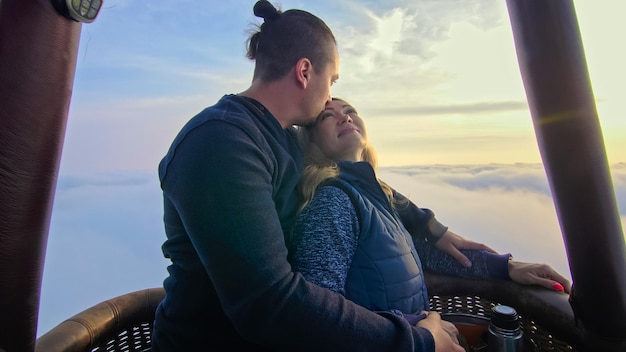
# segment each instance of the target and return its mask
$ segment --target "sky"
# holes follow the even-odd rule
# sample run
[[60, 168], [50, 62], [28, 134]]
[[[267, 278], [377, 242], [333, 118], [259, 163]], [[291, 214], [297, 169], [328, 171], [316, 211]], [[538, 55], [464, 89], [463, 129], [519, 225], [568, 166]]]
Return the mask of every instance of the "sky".
[[[331, 27], [337, 39], [340, 57], [340, 77], [331, 94], [350, 100], [368, 124], [368, 134], [379, 155], [381, 177], [423, 207], [433, 209], [441, 221], [463, 236], [488, 244], [504, 253], [514, 248], [516, 257], [529, 261], [547, 262], [569, 276], [556, 214], [539, 153], [519, 69], [505, 0], [397, 0], [373, 1], [349, 0], [285, 1], [277, 3], [283, 9], [300, 8], [318, 15]], [[38, 336], [65, 319], [104, 300], [139, 289], [160, 286], [165, 277], [167, 263], [159, 250], [164, 238], [161, 197], [156, 168], [177, 132], [188, 119], [226, 94], [244, 91], [251, 82], [253, 63], [245, 58], [245, 41], [257, 20], [252, 13], [253, 0], [220, 2], [187, 0], [151, 1], [107, 0], [96, 22], [82, 26], [75, 80], [48, 242], [43, 282]], [[626, 210], [626, 109], [621, 103], [620, 84], [626, 80], [626, 53], [619, 46], [625, 31], [620, 17], [626, 10], [623, 0], [576, 0], [576, 10], [619, 207]], [[619, 213], [624, 224], [624, 210]]]

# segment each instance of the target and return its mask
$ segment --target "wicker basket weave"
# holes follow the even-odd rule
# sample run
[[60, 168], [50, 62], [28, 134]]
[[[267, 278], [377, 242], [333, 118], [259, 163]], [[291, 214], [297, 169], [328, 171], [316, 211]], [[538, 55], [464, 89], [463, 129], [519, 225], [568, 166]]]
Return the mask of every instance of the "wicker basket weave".
[[[498, 303], [487, 300], [477, 296], [446, 296], [432, 295], [430, 298], [430, 306], [432, 311], [436, 311], [443, 314], [448, 313], [463, 313], [474, 316], [490, 318], [492, 308]], [[537, 324], [532, 320], [520, 315], [520, 325], [524, 335], [524, 345], [527, 352], [551, 351], [558, 352], [571, 352], [578, 351], [569, 344], [556, 338], [551, 332]], [[476, 351], [481, 351], [477, 348]]]
[[[563, 352], [578, 351], [573, 346], [580, 344], [581, 340], [566, 298], [548, 290], [529, 287], [510, 283], [469, 280], [431, 275], [426, 275], [428, 289], [431, 294], [430, 299], [431, 310], [441, 313], [463, 313], [479, 317], [490, 317], [491, 308], [496, 304], [505, 304], [513, 307], [518, 311], [525, 340], [525, 349], [530, 352], [545, 351]], [[155, 309], [164, 296], [163, 288], [152, 288], [126, 294], [98, 304], [63, 322], [37, 340], [35, 352], [145, 352], [151, 350], [151, 333]]]
[[[91, 347], [90, 352], [140, 352], [150, 351], [152, 321], [146, 321], [123, 329], [116, 336]], [[463, 313], [481, 317], [490, 318], [491, 308], [497, 304], [477, 296], [447, 296], [431, 295], [430, 300], [431, 310], [441, 313]], [[576, 350], [566, 342], [560, 340], [532, 320], [520, 315], [520, 324], [524, 334], [526, 350], [530, 352], [541, 351], [568, 352], [575, 352]]]
[[147, 322], [143, 322], [120, 331], [118, 335], [99, 345], [93, 347], [89, 350], [92, 352], [146, 352], [151, 350], [151, 341], [152, 321]]

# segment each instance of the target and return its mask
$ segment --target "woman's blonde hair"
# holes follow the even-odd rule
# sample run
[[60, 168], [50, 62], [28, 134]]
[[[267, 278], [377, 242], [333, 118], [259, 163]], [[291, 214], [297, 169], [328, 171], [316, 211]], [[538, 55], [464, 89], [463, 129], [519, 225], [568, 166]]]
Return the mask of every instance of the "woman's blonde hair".
[[[302, 203], [298, 212], [299, 212], [309, 203], [320, 184], [329, 179], [336, 178], [339, 174], [339, 169], [337, 163], [325, 156], [318, 146], [311, 141], [311, 134], [314, 125], [299, 127], [298, 134], [299, 141], [304, 154], [304, 170], [298, 186], [298, 190], [302, 197]], [[377, 165], [377, 157], [374, 149], [367, 140], [366, 145], [362, 151], [361, 160], [368, 162], [375, 170]], [[392, 189], [387, 184], [380, 180], [377, 180], [384, 192], [388, 195], [390, 199], [393, 199]], [[347, 103], [344, 99], [336, 98], [331, 98], [335, 101], [342, 101]]]

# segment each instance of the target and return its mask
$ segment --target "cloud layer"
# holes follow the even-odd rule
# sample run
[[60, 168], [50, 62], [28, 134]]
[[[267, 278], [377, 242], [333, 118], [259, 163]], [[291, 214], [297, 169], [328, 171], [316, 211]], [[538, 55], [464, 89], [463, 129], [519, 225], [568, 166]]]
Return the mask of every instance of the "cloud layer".
[[[161, 194], [155, 172], [130, 172], [62, 175], [58, 185], [48, 243], [43, 283], [38, 336], [46, 332], [62, 321], [83, 310], [107, 299], [140, 289], [160, 286], [166, 275], [167, 262], [163, 257], [160, 247], [165, 238], [162, 220]], [[439, 220], [464, 237], [487, 244], [498, 251], [512, 253], [518, 260], [548, 263], [566, 276], [570, 275], [556, 214], [543, 169], [539, 164], [452, 166], [442, 165], [383, 168], [379, 170], [379, 176], [412, 200], [419, 206], [433, 210]], [[626, 224], [626, 164], [613, 165], [612, 171], [622, 222]]]

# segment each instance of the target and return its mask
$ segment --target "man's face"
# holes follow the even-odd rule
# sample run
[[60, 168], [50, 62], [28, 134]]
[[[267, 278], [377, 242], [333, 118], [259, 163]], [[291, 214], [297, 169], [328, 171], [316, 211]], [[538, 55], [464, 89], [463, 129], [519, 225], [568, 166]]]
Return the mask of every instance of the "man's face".
[[331, 97], [330, 93], [332, 84], [339, 78], [339, 57], [336, 46], [333, 43], [333, 55], [331, 60], [323, 67], [314, 67], [309, 87], [308, 88], [309, 92], [306, 97], [306, 109], [305, 111], [307, 119], [306, 124], [315, 122], [317, 117], [324, 109], [327, 103], [330, 102]]

